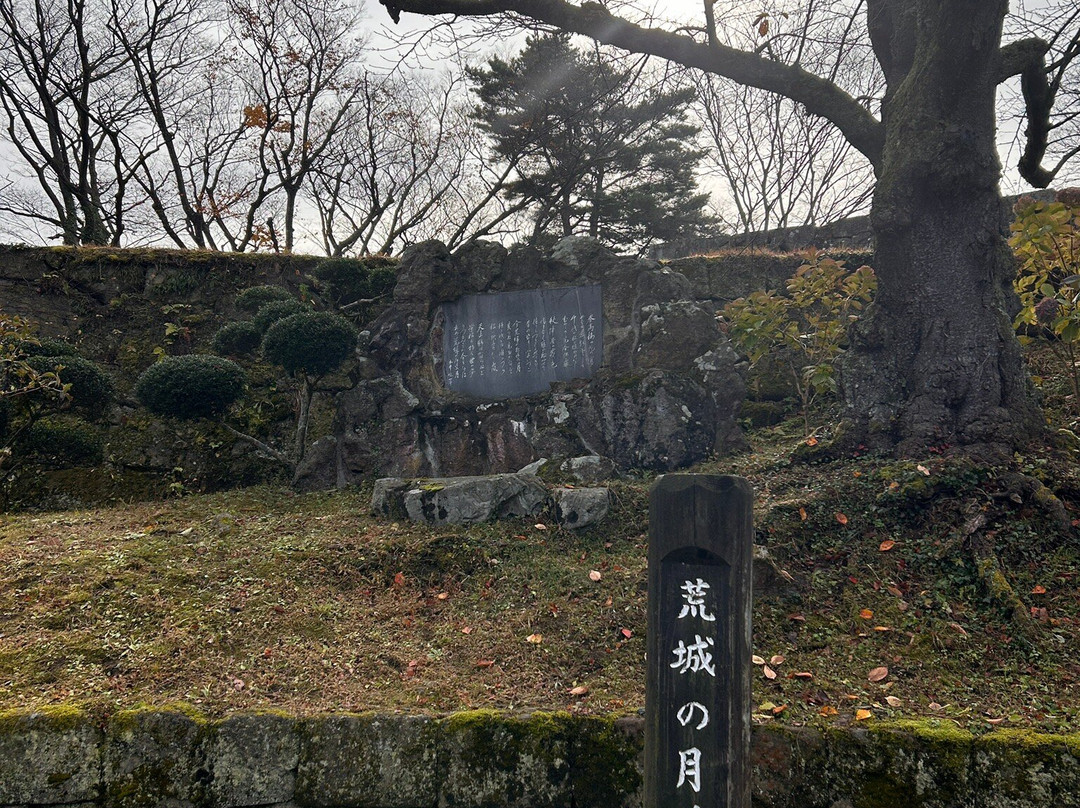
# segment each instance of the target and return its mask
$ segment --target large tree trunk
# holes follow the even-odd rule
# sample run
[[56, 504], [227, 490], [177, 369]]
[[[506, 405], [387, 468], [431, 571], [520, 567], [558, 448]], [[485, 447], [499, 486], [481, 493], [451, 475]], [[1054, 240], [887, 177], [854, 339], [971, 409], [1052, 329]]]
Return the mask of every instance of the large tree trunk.
[[915, 2], [870, 2], [869, 7], [874, 44], [890, 86], [882, 106], [886, 135], [871, 215], [876, 241], [874, 267], [879, 279], [878, 298], [852, 333], [852, 343], [841, 368], [841, 384], [846, 412], [846, 439], [907, 454], [941, 444], [1008, 448], [1020, 446], [1045, 427], [1011, 325], [1013, 259], [1004, 236], [1004, 213], [998, 187], [1000, 168], [995, 146], [995, 93], [998, 80], [998, 45], [1007, 4], [1004, 0], [920, 0]]

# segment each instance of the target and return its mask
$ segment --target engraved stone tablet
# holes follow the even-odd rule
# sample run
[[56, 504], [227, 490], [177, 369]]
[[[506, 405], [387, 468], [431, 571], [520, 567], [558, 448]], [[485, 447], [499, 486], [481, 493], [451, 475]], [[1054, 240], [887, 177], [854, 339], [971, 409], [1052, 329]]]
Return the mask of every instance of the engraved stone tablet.
[[601, 285], [541, 289], [482, 295], [470, 295], [443, 306], [444, 315], [442, 377], [444, 385], [451, 390], [487, 399], [509, 398], [546, 391], [550, 382], [592, 377], [601, 364], [603, 353], [602, 305]]

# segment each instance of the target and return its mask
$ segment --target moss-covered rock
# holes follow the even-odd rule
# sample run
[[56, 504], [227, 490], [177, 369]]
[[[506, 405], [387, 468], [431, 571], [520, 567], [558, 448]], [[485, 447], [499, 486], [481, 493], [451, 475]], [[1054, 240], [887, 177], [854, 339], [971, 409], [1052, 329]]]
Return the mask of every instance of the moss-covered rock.
[[211, 804], [218, 806], [253, 806], [288, 802], [294, 797], [300, 746], [300, 734], [297, 720], [274, 712], [232, 716], [216, 724], [211, 730], [207, 746], [208, 769], [211, 776], [208, 792]]
[[0, 805], [74, 803], [94, 800], [99, 796], [102, 734], [86, 714], [73, 707], [60, 706], [34, 711], [14, 711], [0, 712]]

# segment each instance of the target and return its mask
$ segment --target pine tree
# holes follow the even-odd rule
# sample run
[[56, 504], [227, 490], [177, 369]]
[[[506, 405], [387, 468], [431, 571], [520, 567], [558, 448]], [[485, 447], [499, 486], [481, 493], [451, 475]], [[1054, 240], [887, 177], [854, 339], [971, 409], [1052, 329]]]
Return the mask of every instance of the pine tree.
[[510, 198], [531, 201], [533, 214], [532, 241], [575, 234], [588, 235], [616, 248], [642, 248], [650, 242], [697, 234], [712, 222], [704, 212], [708, 194], [698, 192], [694, 172], [703, 152], [691, 148], [700, 129], [687, 121], [687, 109], [693, 98], [692, 87], [674, 88], [668, 77], [652, 75], [641, 61], [630, 65], [616, 62], [597, 49], [582, 51], [573, 47], [567, 34], [529, 37], [523, 51], [509, 61], [493, 57], [485, 67], [468, 71], [480, 102], [473, 115], [490, 136], [496, 157], [516, 163], [518, 177], [504, 189]]

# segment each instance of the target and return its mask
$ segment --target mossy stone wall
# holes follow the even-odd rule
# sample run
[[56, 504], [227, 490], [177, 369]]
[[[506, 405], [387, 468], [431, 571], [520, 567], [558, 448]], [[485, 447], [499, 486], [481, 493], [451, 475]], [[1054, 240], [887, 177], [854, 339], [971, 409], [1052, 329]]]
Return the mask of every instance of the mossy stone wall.
[[[69, 806], [212, 808], [263, 806], [298, 808], [640, 808], [642, 721], [636, 717], [576, 717], [561, 713], [514, 716], [484, 711], [441, 718], [345, 714], [300, 718], [274, 713], [243, 714], [212, 722], [183, 705], [118, 713], [103, 723], [72, 708], [0, 713], [0, 807]], [[1080, 736], [1053, 736], [1005, 729], [977, 737], [950, 726], [898, 723], [827, 731], [779, 726], [755, 727], [752, 742], [754, 807], [759, 808], [1025, 808], [1080, 805]]]

